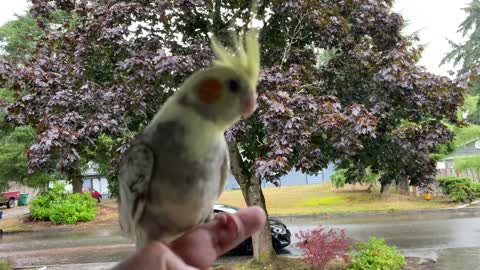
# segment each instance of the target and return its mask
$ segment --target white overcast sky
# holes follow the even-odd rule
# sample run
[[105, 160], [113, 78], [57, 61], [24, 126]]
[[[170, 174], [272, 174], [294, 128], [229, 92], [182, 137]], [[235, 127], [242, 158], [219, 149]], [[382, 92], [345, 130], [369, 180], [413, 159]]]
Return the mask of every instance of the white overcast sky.
[[[437, 74], [446, 75], [448, 70], [453, 68], [447, 65], [439, 67], [440, 62], [443, 57], [449, 50], [449, 45], [446, 39], [460, 40], [461, 36], [456, 32], [459, 25], [466, 16], [462, 8], [466, 7], [471, 0], [396, 0], [394, 10], [401, 13], [408, 23], [408, 27], [406, 29], [406, 33], [412, 33], [418, 31], [421, 41], [426, 47], [421, 63], [426, 66], [429, 71]], [[27, 0], [0, 0], [0, 25], [14, 18], [14, 14], [20, 14], [24, 13], [27, 7]]]

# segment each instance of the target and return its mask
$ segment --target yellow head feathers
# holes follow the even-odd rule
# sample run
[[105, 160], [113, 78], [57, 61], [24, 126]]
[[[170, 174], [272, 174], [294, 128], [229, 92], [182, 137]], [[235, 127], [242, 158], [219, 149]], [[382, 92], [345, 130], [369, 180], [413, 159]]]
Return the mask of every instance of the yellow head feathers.
[[234, 37], [234, 50], [222, 46], [212, 35], [211, 42], [213, 51], [217, 58], [214, 62], [214, 66], [224, 66], [238, 71], [244, 74], [248, 78], [251, 88], [255, 89], [259, 78], [260, 62], [260, 50], [258, 40], [258, 31], [254, 30], [251, 30], [244, 35]]

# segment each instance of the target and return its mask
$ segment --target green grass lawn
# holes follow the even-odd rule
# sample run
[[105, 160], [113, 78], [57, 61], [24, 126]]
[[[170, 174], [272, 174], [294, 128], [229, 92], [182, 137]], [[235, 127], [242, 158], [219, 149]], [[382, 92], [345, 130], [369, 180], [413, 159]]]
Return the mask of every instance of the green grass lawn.
[[[444, 198], [434, 198], [430, 201], [426, 201], [421, 198], [417, 198], [413, 196], [402, 195], [392, 192], [389, 198], [383, 198], [380, 193], [376, 190], [370, 193], [366, 191], [366, 187], [356, 186], [348, 186], [342, 189], [335, 189], [329, 184], [319, 185], [291, 186], [276, 188], [275, 187], [263, 189], [267, 205], [267, 208], [270, 215], [301, 215], [331, 213], [340, 213], [387, 210], [411, 210], [422, 209], [445, 208], [454, 207], [455, 205], [450, 203]], [[246, 207], [240, 190], [225, 191], [217, 202], [239, 207]]]

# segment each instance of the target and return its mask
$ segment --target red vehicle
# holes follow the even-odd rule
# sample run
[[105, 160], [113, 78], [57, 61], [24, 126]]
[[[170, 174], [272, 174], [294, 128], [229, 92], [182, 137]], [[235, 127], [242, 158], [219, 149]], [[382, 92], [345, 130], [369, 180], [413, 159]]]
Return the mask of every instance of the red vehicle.
[[13, 208], [15, 205], [15, 201], [20, 199], [20, 191], [12, 191], [10, 192], [6, 192], [0, 193], [0, 206], [5, 205], [7, 205], [7, 208]]
[[83, 188], [82, 189], [83, 193], [89, 192], [91, 196], [99, 202], [103, 201], [102, 200], [102, 195], [97, 191], [90, 187], [85, 187]]

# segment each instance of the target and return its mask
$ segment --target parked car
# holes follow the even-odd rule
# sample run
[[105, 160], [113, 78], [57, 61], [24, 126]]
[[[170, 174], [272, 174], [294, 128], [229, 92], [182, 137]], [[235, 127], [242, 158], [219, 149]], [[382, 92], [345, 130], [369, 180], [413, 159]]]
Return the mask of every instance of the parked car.
[[15, 201], [20, 199], [20, 191], [9, 191], [11, 192], [6, 192], [0, 193], [0, 206], [5, 205], [7, 205], [7, 208], [13, 208], [15, 205]]
[[[271, 230], [272, 238], [272, 244], [274, 248], [277, 253], [282, 249], [288, 246], [291, 242], [291, 233], [288, 229], [286, 225], [279, 221], [273, 218], [269, 218]], [[253, 239], [249, 238], [232, 250], [232, 253], [239, 254], [252, 254], [252, 240]], [[214, 213], [226, 212], [231, 214], [236, 213], [239, 209], [235, 207], [227, 205], [221, 204], [214, 204]]]
[[102, 200], [102, 195], [97, 191], [90, 187], [86, 188], [84, 188], [86, 187], [82, 188], [82, 192], [84, 193], [89, 192], [91, 196], [95, 199], [100, 203]]

